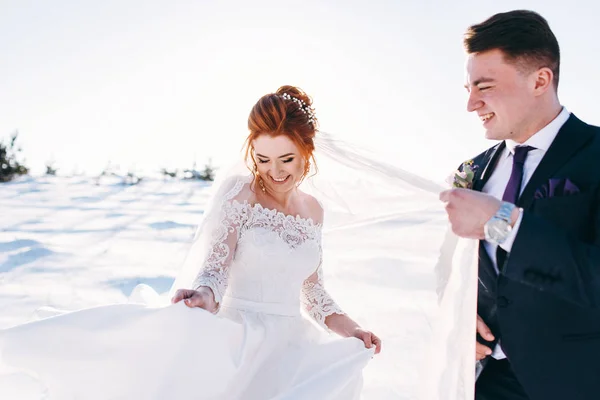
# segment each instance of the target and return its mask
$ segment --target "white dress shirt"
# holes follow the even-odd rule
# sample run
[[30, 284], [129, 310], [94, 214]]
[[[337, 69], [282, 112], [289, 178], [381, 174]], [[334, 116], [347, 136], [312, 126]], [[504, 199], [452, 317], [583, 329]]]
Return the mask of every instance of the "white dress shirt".
[[[518, 146], [530, 146], [536, 149], [529, 151], [525, 161], [523, 173], [523, 179], [521, 187], [521, 194], [524, 189], [563, 125], [570, 118], [570, 113], [564, 106], [562, 110], [556, 118], [525, 142], [521, 144], [515, 142], [511, 140], [506, 140], [506, 145], [502, 154], [499, 155], [498, 161], [489, 179], [486, 183], [482, 191], [495, 197], [501, 200], [511, 175], [513, 162], [514, 149]], [[511, 233], [504, 243], [499, 246], [509, 253], [518, 233], [522, 218], [522, 213], [515, 224]], [[496, 255], [497, 245], [485, 241], [484, 246], [497, 272], [498, 270]], [[492, 356], [496, 359], [502, 359], [506, 357], [501, 348], [500, 343], [498, 343], [493, 351]]]

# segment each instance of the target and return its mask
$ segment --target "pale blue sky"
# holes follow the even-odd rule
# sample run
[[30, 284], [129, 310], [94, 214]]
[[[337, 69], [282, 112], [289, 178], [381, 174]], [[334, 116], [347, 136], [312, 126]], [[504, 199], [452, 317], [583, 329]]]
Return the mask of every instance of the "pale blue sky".
[[55, 158], [67, 173], [76, 166], [94, 173], [111, 160], [127, 168], [187, 167], [195, 156], [200, 163], [211, 156], [218, 160], [240, 147], [247, 132], [246, 121], [250, 108], [260, 96], [284, 84], [298, 85], [312, 95], [322, 129], [358, 141], [366, 141], [395, 162], [428, 177], [442, 179], [461, 161], [489, 147], [477, 117], [465, 111], [463, 30], [497, 12], [521, 7], [538, 11], [547, 18], [562, 47], [562, 67], [559, 94], [564, 105], [589, 123], [600, 124], [598, 104], [600, 38], [600, 6], [594, 1], [551, 2], [547, 1], [432, 1], [197, 1], [117, 0], [91, 1], [0, 0], [0, 138], [18, 129], [28, 162], [38, 171], [48, 159]]

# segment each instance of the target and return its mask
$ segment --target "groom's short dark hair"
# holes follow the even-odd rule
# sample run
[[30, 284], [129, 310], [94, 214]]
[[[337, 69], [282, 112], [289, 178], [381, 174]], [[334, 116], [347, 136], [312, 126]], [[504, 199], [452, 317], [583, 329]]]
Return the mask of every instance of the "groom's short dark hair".
[[558, 88], [560, 64], [560, 51], [558, 42], [547, 21], [542, 16], [535, 12], [526, 10], [515, 10], [496, 14], [483, 22], [469, 27], [464, 36], [464, 46], [468, 54], [479, 53], [496, 49], [500, 50], [504, 53], [506, 60], [528, 69], [537, 69], [546, 67], [552, 70], [554, 77], [554, 87]]

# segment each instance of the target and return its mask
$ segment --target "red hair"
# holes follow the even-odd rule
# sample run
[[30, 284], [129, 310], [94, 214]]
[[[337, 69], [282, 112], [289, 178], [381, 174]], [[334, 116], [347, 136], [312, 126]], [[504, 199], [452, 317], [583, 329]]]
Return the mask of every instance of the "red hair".
[[294, 101], [284, 99], [282, 95], [286, 94], [304, 102], [308, 108], [312, 106], [312, 100], [302, 89], [287, 85], [281, 87], [274, 93], [268, 94], [261, 97], [251, 110], [248, 120], [249, 133], [245, 145], [245, 156], [249, 169], [256, 166], [251, 154], [253, 150], [252, 143], [258, 136], [265, 134], [273, 137], [285, 135], [297, 146], [306, 163], [304, 177], [306, 176], [310, 168], [311, 162], [315, 165], [313, 154], [314, 150], [314, 139], [317, 128], [316, 116], [311, 118], [301, 105]]

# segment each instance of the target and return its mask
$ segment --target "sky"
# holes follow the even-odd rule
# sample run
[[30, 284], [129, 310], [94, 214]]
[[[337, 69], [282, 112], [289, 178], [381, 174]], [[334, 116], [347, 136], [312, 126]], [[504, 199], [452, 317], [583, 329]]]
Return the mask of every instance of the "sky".
[[499, 12], [525, 7], [543, 14], [558, 38], [562, 53], [560, 99], [567, 108], [588, 123], [600, 125], [597, 97], [600, 86], [598, 75], [600, 25], [595, 18], [600, 14], [600, 2], [588, 1], [553, 2], [545, 1], [344, 1], [307, 0], [300, 2], [283, 1], [91, 0], [0, 0], [0, 139], [18, 130], [24, 156], [34, 172], [43, 171], [47, 161], [54, 161], [62, 173], [101, 171], [109, 161], [125, 170], [140, 171], [190, 167], [195, 160], [200, 166], [212, 158], [216, 165], [235, 157], [247, 134], [247, 115], [258, 98], [286, 84], [299, 86], [312, 97], [321, 129], [378, 151], [381, 157], [427, 178], [441, 180], [462, 161], [473, 157], [494, 143], [486, 140], [479, 119], [466, 111], [465, 64], [462, 36], [467, 27]]

